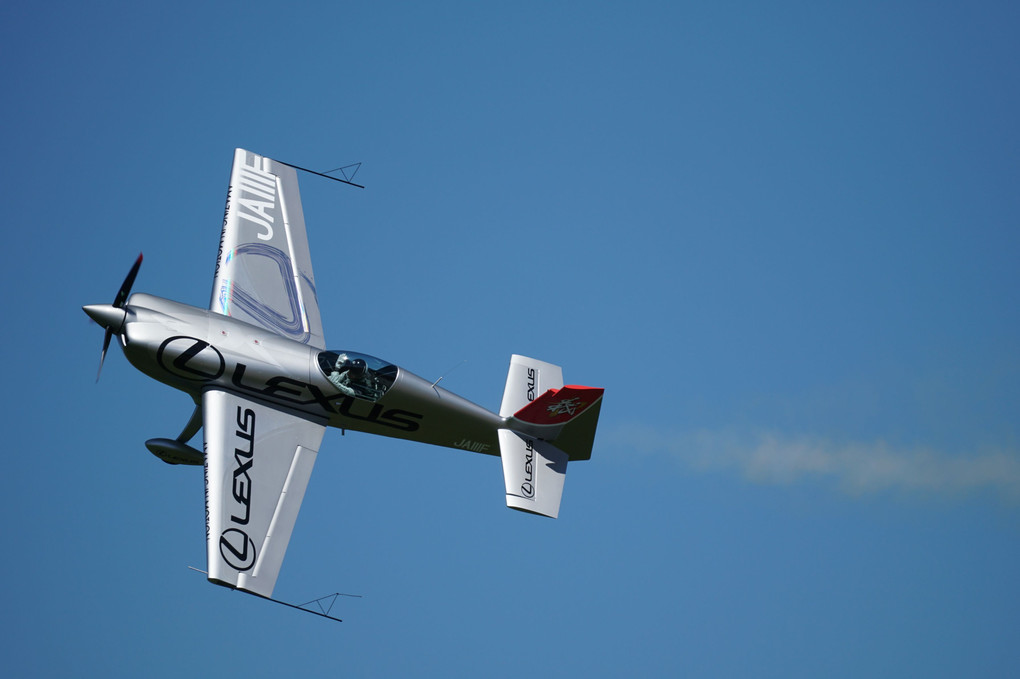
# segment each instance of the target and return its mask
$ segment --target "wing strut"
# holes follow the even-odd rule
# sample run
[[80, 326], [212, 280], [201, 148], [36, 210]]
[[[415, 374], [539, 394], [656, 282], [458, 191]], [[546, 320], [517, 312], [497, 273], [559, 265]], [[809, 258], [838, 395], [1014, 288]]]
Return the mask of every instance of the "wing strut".
[[188, 443], [202, 427], [202, 410], [199, 402], [195, 408], [188, 422], [176, 440], [181, 443]]

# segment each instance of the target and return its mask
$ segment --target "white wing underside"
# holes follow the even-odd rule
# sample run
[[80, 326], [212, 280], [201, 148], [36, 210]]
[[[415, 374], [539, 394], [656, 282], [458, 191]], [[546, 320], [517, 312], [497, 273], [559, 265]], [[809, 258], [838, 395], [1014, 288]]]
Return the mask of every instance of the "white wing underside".
[[[271, 597], [325, 430], [325, 421], [313, 421], [224, 391], [208, 390], [202, 398], [206, 467], [207, 551], [209, 580], [266, 597]], [[320, 349], [325, 345], [295, 168], [242, 149], [235, 149], [211, 299], [210, 309]]]
[[208, 576], [211, 581], [267, 597], [271, 597], [326, 426], [224, 391], [210, 390], [203, 395], [202, 406], [204, 417]]
[[238, 148], [234, 156], [210, 306], [212, 311], [239, 319], [318, 348], [326, 348], [317, 300], [311, 261], [295, 169], [279, 162]]

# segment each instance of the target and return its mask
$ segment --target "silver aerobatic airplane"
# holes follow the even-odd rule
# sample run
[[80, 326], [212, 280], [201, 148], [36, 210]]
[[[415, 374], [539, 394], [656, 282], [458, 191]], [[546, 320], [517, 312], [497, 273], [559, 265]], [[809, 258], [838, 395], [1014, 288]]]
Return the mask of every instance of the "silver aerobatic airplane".
[[[590, 459], [604, 389], [564, 385], [559, 366], [514, 354], [498, 415], [395, 365], [366, 354], [326, 349], [295, 167], [238, 148], [234, 156], [210, 303], [207, 310], [142, 293], [128, 296], [143, 257], [138, 258], [112, 304], [87, 305], [83, 310], [106, 330], [100, 369], [112, 336], [116, 335], [129, 362], [148, 376], [191, 395], [197, 407], [177, 439], [150, 439], [145, 446], [169, 464], [205, 465], [208, 580], [270, 599], [326, 427], [330, 426], [501, 456], [507, 507], [554, 518], [558, 515], [567, 461]], [[187, 444], [202, 428], [203, 452]]]

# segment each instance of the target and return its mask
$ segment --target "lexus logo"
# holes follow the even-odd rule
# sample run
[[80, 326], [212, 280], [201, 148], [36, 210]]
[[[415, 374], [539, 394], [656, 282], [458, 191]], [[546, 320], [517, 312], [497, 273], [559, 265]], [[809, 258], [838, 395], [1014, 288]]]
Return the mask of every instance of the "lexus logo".
[[207, 342], [195, 338], [183, 336], [175, 336], [164, 341], [157, 351], [157, 361], [163, 369], [181, 378], [194, 381], [211, 381], [217, 379], [224, 374], [225, 364], [223, 356], [216, 348]]
[[227, 565], [239, 572], [243, 572], [252, 568], [256, 559], [256, 552], [254, 543], [244, 531], [236, 528], [229, 528], [222, 533], [220, 539], [220, 552]]

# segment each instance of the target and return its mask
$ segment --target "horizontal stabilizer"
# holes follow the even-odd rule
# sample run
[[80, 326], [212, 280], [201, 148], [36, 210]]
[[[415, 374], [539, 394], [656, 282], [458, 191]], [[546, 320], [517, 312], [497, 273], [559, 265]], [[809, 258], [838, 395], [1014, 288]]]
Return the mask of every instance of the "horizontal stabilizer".
[[509, 371], [499, 413], [500, 417], [509, 417], [536, 399], [537, 396], [550, 389], [561, 389], [564, 385], [561, 367], [543, 361], [515, 354], [511, 356]]
[[568, 460], [590, 459], [604, 389], [580, 386], [564, 386], [561, 367], [522, 355], [512, 355], [499, 414], [507, 424], [498, 433], [504, 476], [507, 506], [519, 510], [556, 518], [559, 510]]
[[561, 500], [568, 458], [567, 454], [545, 441], [521, 435], [502, 428], [498, 433], [504, 476], [507, 507], [553, 518], [557, 518]]

